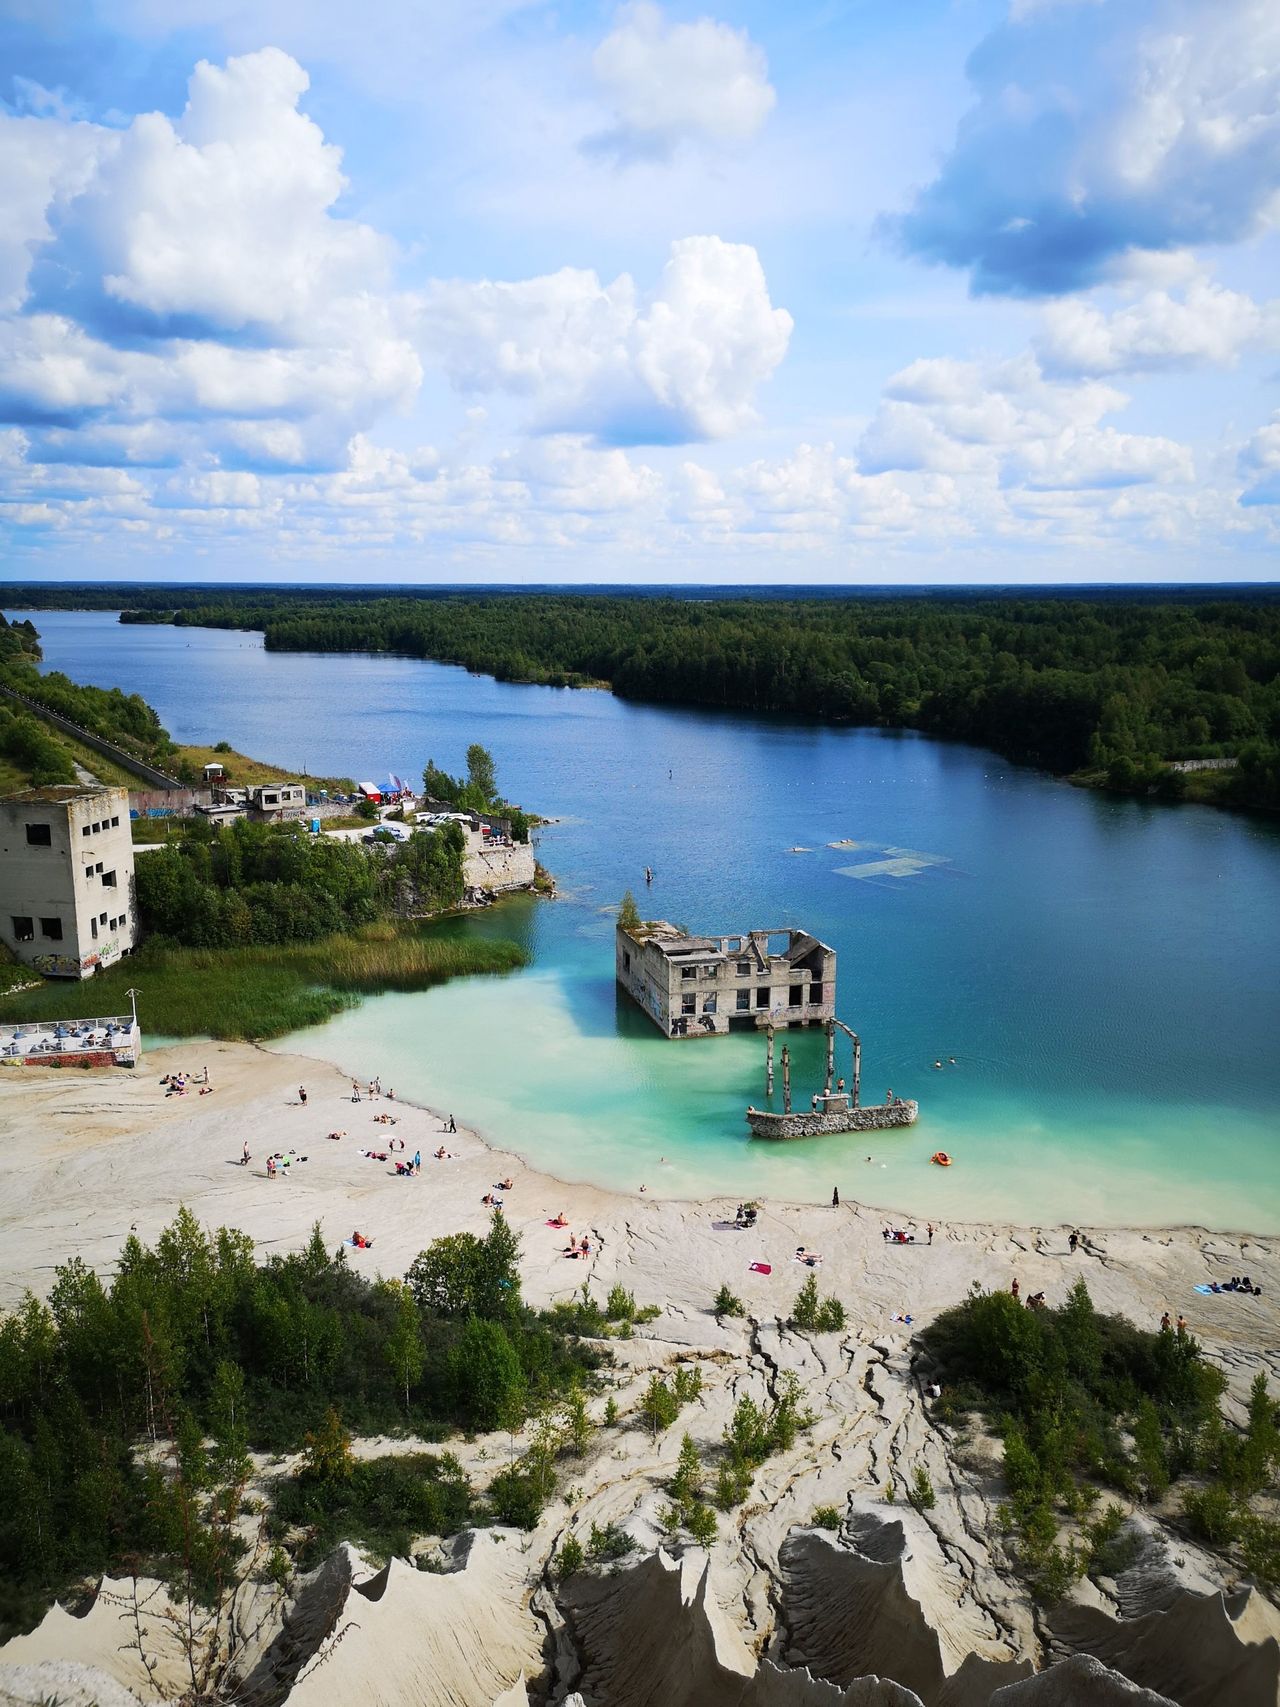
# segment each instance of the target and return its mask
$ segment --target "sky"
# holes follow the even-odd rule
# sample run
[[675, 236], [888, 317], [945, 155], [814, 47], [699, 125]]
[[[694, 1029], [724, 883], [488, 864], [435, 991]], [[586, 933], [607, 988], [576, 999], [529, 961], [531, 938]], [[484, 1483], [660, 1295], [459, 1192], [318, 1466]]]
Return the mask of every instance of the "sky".
[[1274, 580], [1280, 541], [1280, 5], [1264, 0], [715, 0], [708, 5], [570, 0], [0, 0], [0, 574], [10, 577], [379, 582], [913, 583]]

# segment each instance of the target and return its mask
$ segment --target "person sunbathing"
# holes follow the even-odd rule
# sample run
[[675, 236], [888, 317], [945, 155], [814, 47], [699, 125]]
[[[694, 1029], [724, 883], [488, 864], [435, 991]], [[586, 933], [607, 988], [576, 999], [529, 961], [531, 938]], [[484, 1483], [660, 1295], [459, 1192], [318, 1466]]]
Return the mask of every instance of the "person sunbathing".
[[551, 1227], [562, 1228], [568, 1225], [567, 1218], [561, 1211], [557, 1216], [548, 1223]]
[[510, 1179], [506, 1179], [498, 1183], [497, 1189], [504, 1191], [508, 1191], [513, 1189], [514, 1182]]

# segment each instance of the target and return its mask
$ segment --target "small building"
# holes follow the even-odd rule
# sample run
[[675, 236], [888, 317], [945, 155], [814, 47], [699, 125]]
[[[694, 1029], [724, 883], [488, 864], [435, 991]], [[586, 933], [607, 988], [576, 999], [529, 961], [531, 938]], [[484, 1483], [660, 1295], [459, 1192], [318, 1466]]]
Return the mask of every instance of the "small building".
[[221, 786], [225, 779], [225, 771], [223, 765], [218, 762], [210, 762], [202, 767], [203, 778], [207, 786], [214, 787]]
[[375, 804], [381, 804], [383, 796], [381, 789], [371, 782], [359, 782], [357, 786], [357, 792], [362, 798]]
[[252, 786], [247, 791], [247, 804], [250, 818], [257, 821], [276, 821], [301, 819], [306, 815], [307, 805], [305, 786], [299, 783], [273, 783]]
[[666, 921], [653, 921], [630, 930], [618, 925], [615, 940], [617, 981], [668, 1038], [720, 1035], [739, 1029], [763, 1030], [822, 1024], [835, 1017], [836, 951], [801, 929], [757, 930], [731, 937], [690, 936]]
[[34, 787], [0, 798], [0, 939], [20, 960], [47, 976], [84, 978], [117, 961], [135, 946], [138, 932], [134, 896], [134, 866], [128, 790], [95, 786]]

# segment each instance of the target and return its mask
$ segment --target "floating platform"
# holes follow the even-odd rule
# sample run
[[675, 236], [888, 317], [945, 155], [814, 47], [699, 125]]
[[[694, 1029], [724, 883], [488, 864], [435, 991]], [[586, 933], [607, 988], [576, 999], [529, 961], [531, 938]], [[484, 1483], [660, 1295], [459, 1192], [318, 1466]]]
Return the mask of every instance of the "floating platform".
[[908, 1127], [916, 1122], [920, 1108], [915, 1100], [896, 1099], [890, 1104], [834, 1108], [818, 1111], [807, 1109], [790, 1113], [778, 1113], [748, 1108], [746, 1118], [754, 1137], [773, 1140], [790, 1140], [844, 1133], [850, 1133]]

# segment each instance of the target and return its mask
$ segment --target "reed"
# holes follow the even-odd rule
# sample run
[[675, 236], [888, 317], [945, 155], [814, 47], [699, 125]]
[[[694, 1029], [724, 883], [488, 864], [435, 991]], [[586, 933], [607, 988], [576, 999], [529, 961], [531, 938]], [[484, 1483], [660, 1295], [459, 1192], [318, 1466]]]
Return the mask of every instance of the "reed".
[[509, 972], [527, 963], [526, 953], [513, 942], [442, 936], [423, 926], [377, 924], [360, 931], [294, 947], [190, 949], [154, 941], [88, 983], [56, 980], [0, 998], [0, 1020], [71, 1018], [129, 1012], [128, 988], [136, 988], [143, 1033], [175, 1038], [201, 1036], [232, 1040], [266, 1040], [324, 1022], [371, 993], [421, 990], [455, 977]]

